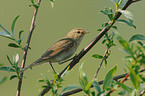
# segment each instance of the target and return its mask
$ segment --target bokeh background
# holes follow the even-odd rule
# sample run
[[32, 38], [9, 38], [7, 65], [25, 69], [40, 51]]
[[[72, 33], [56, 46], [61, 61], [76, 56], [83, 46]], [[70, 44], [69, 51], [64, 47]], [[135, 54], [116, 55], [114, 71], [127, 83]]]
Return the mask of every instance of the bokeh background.
[[[107, 7], [112, 7], [114, 10], [115, 8], [114, 4], [109, 0], [56, 0], [54, 8], [51, 7], [49, 0], [42, 0], [38, 14], [36, 22], [36, 27], [33, 34], [31, 41], [30, 47], [32, 48], [28, 53], [26, 65], [27, 66], [41, 56], [55, 41], [64, 36], [72, 29], [78, 27], [84, 28], [90, 32], [84, 39], [78, 49], [76, 54], [80, 52], [82, 48], [86, 47], [92, 40], [92, 39], [96, 37], [98, 33], [97, 29], [100, 28], [103, 22], [107, 22], [109, 20], [108, 17], [99, 12], [101, 10]], [[16, 23], [15, 31], [17, 36], [19, 30], [24, 30], [23, 36], [28, 35], [32, 17], [33, 15], [33, 7], [29, 7], [31, 4], [30, 0], [0, 0], [0, 22], [6, 29], [11, 30], [11, 26], [12, 22], [17, 15], [21, 15], [20, 16]], [[81, 60], [69, 73], [69, 74], [64, 77], [65, 81], [63, 83], [64, 87], [68, 85], [76, 84], [77, 85], [79, 84], [78, 73], [79, 66], [84, 63], [83, 69], [88, 76], [88, 80], [92, 80], [93, 77], [101, 61], [92, 57], [93, 54], [104, 54], [106, 46], [101, 44], [102, 38]], [[53, 74], [51, 69], [49, 65], [45, 64], [46, 65], [37, 66], [32, 69], [34, 70], [27, 70], [24, 75], [26, 78], [23, 79], [23, 83], [22, 87], [21, 96], [35, 96], [41, 91], [41, 87], [43, 84], [38, 82], [39, 79], [43, 79], [42, 73], [47, 75], [49, 79], [53, 79]], [[118, 31], [124, 39], [128, 40], [133, 34], [140, 33], [145, 34], [144, 24], [145, 20], [145, 1], [143, 0], [139, 2], [131, 5], [128, 9], [134, 16], [134, 24], [138, 27], [135, 29], [127, 25], [117, 23], [114, 25], [118, 26]], [[104, 79], [105, 75], [108, 71], [111, 68], [117, 64], [118, 65], [118, 69], [115, 75], [125, 73], [126, 67], [127, 62], [123, 58], [126, 54], [121, 51], [121, 47], [115, 38], [116, 47], [111, 48], [111, 55], [108, 59], [108, 65], [102, 67], [98, 75], [98, 81]], [[0, 78], [7, 76], [7, 81], [0, 85], [0, 96], [15, 96], [17, 87], [18, 79], [10, 80], [9, 81], [9, 77], [14, 73], [5, 72], [0, 70]], [[0, 37], [0, 63], [2, 63], [6, 66], [10, 65], [7, 60], [6, 55], [10, 56], [12, 59], [13, 53], [14, 55], [17, 51], [20, 55], [21, 60], [23, 56], [23, 51], [16, 49], [8, 47], [8, 43], [14, 42], [2, 37]], [[60, 72], [69, 62], [62, 65], [54, 64], [54, 66], [57, 72]], [[73, 95], [76, 96], [82, 96], [82, 93]], [[25, 44], [27, 37], [23, 40], [23, 44]], [[109, 33], [110, 33], [114, 30], [110, 30]], [[121, 18], [125, 18], [122, 15]], [[21, 61], [19, 62], [21, 65]], [[131, 82], [126, 82], [129, 83]]]

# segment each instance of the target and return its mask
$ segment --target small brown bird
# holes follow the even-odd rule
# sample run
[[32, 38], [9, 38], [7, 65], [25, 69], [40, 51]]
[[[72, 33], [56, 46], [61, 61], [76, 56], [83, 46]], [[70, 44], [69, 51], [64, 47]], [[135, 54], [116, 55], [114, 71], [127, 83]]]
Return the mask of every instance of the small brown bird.
[[55, 72], [55, 71], [52, 65], [50, 64], [53, 63], [58, 62], [60, 64], [65, 60], [71, 57], [76, 51], [81, 41], [86, 33], [90, 33], [89, 32], [84, 30], [85, 29], [79, 28], [75, 28], [73, 29], [64, 37], [60, 39], [53, 45], [48, 49], [47, 50], [42, 56], [30, 65], [29, 66], [22, 69], [21, 72], [25, 71], [27, 69], [37, 65], [43, 64], [47, 62], [49, 62], [49, 63], [51, 66], [54, 72]]

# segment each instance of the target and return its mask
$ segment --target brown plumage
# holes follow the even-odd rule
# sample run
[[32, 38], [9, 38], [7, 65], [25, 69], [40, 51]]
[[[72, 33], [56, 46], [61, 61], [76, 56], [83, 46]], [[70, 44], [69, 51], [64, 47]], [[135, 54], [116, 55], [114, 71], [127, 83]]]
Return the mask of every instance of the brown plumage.
[[55, 63], [56, 62], [60, 63], [65, 60], [71, 57], [76, 51], [81, 41], [86, 33], [88, 33], [88, 32], [81, 28], [75, 28], [73, 29], [64, 37], [59, 40], [55, 43], [48, 49], [46, 51], [42, 56], [30, 65], [29, 66], [22, 69], [21, 71], [25, 71], [25, 70], [34, 66], [37, 65], [43, 64], [47, 62], [51, 63]]

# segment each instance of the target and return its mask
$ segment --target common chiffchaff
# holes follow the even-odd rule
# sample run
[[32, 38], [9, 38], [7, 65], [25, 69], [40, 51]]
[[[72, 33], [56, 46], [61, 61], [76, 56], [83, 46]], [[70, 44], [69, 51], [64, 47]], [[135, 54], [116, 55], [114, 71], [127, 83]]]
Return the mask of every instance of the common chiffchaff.
[[22, 69], [21, 72], [25, 71], [27, 69], [32, 67], [36, 65], [45, 64], [43, 63], [49, 62], [50, 64], [53, 63], [57, 62], [60, 63], [69, 58], [75, 53], [79, 45], [85, 34], [89, 33], [88, 32], [81, 28], [75, 28], [73, 29], [64, 37], [60, 39], [53, 45], [48, 49], [47, 50], [42, 56], [30, 65], [29, 66]]

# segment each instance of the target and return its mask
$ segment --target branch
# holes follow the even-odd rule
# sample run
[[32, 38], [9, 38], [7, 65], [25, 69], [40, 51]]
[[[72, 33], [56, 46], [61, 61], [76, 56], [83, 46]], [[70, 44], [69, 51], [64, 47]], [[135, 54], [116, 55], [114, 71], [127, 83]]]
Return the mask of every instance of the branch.
[[[26, 59], [28, 50], [29, 48], [31, 37], [35, 27], [35, 23], [38, 10], [38, 9], [40, 5], [41, 0], [38, 0], [38, 6], [36, 6], [38, 7], [34, 6], [34, 13], [31, 24], [29, 35], [27, 40], [26, 45], [24, 52], [23, 57], [21, 68], [24, 68], [25, 66]], [[20, 78], [18, 82], [17, 91], [16, 96], [20, 96], [20, 94], [22, 83], [22, 78], [24, 73], [22, 72], [20, 72]]]
[[[62, 96], [66, 96], [70, 95], [83, 91], [83, 89], [79, 88], [77, 89], [76, 89], [66, 92], [60, 95]], [[127, 76], [127, 74], [130, 74], [128, 73], [124, 73], [126, 74], [122, 74], [114, 77], [113, 80], [118, 81], [118, 80], [123, 78]], [[102, 80], [97, 83], [100, 85], [102, 85], [104, 81], [105, 80]], [[143, 67], [140, 71], [140, 72], [144, 72], [145, 70]], [[128, 79], [124, 79], [122, 80], [123, 82], [127, 80]], [[92, 84], [91, 88], [94, 87]]]
[[100, 69], [102, 65], [104, 60], [105, 60], [107, 52], [108, 52], [109, 48], [107, 47], [106, 49], [102, 60], [94, 76], [94, 80], [96, 78]]
[[[87, 46], [75, 57], [73, 61], [69, 64], [59, 73], [58, 78], [62, 77], [62, 76], [69, 67], [69, 70], [71, 70], [80, 60], [95, 44], [99, 41], [110, 28], [111, 27], [106, 27], [104, 28], [103, 28], [101, 32], [97, 35], [98, 36], [94, 38], [90, 44], [87, 45], [89, 46]], [[136, 1], [140, 1], [138, 0], [128, 0], [126, 4], [123, 6], [122, 10], [124, 10], [131, 4]], [[41, 92], [41, 96], [42, 96], [50, 90], [51, 88], [49, 85], [48, 87], [43, 89]], [[122, 15], [120, 14], [122, 13], [118, 12], [115, 17], [115, 21], [116, 20]], [[109, 25], [111, 22], [112, 21], [109, 21]], [[115, 23], [114, 21], [112, 25]]]
[[145, 90], [143, 90], [139, 96], [143, 96], [144, 93], [145, 95]]
[[[72, 90], [62, 94], [61, 96], [66, 96], [70, 95], [83, 91], [83, 89], [79, 88], [78, 89]], [[129, 73], [124, 73], [126, 74], [119, 75], [114, 77], [113, 80], [115, 80], [115, 81], [119, 79], [123, 78]], [[102, 80], [97, 83], [100, 85], [102, 85], [104, 81], [105, 80]], [[92, 84], [91, 89], [93, 86]]]

